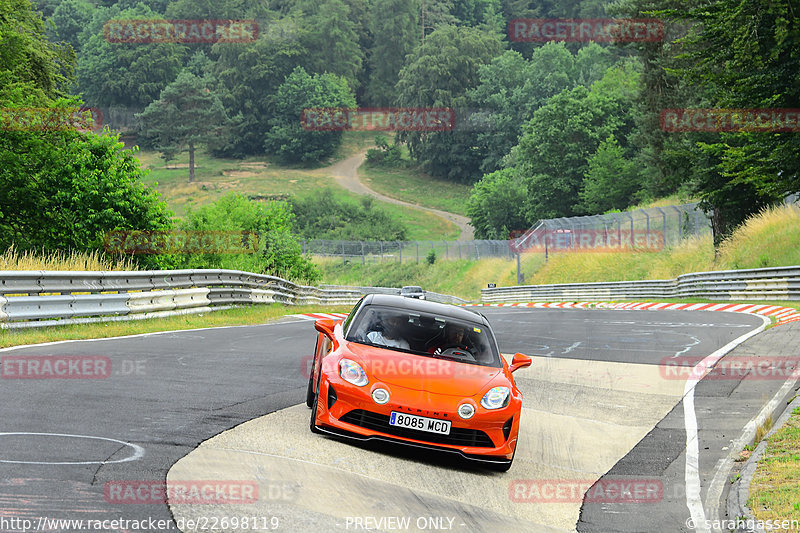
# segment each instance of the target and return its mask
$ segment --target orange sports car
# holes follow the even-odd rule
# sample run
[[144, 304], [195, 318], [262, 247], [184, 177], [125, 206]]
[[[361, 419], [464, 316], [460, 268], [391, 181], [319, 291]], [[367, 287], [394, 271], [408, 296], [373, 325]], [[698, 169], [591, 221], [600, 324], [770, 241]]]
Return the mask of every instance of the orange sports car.
[[494, 469], [505, 471], [511, 466], [516, 448], [523, 396], [515, 384], [511, 373], [532, 363], [528, 356], [517, 353], [509, 366], [500, 354], [488, 320], [482, 315], [462, 307], [389, 295], [372, 294], [363, 297], [344, 321], [318, 320], [314, 324], [319, 333], [308, 385], [307, 404], [312, 409], [310, 431], [359, 440], [386, 440], [411, 446], [449, 451]]

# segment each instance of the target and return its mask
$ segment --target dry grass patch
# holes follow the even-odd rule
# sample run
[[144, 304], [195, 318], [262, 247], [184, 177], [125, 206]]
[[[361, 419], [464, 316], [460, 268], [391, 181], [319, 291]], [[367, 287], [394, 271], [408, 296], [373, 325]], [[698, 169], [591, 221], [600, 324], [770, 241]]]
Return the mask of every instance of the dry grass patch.
[[13, 245], [0, 255], [0, 270], [18, 270], [85, 271], [109, 271], [138, 270], [137, 266], [130, 258], [116, 259], [107, 256], [100, 252], [48, 252], [28, 251], [18, 252]]

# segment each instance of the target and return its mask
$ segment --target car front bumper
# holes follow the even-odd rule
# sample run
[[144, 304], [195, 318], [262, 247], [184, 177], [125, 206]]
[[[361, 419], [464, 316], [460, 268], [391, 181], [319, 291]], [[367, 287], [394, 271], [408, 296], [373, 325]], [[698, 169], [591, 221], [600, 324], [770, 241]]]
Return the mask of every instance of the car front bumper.
[[[457, 408], [464, 398], [431, 394], [382, 383], [371, 383], [364, 387], [358, 387], [344, 381], [338, 376], [323, 375], [319, 390], [319, 398], [315, 425], [317, 430], [340, 437], [364, 441], [369, 440], [388, 441], [421, 448], [436, 449], [456, 453], [471, 460], [499, 464], [511, 461], [517, 441], [522, 400], [514, 398], [505, 408], [490, 411], [478, 406], [475, 415], [466, 421], [457, 415]], [[451, 430], [448, 436], [388, 425], [388, 420], [392, 411], [451, 421]], [[390, 402], [380, 405], [372, 399], [371, 392], [377, 385], [391, 392]]]

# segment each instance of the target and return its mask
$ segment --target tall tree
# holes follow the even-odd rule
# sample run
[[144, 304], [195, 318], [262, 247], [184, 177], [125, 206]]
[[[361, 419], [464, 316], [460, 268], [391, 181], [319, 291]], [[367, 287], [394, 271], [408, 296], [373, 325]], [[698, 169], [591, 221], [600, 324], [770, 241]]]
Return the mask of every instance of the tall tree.
[[[77, 77], [79, 86], [87, 103], [93, 106], [122, 106], [141, 109], [157, 98], [160, 92], [176, 78], [188, 56], [188, 46], [178, 43], [111, 43], [103, 35], [102, 25], [110, 19], [147, 19], [158, 20], [164, 18], [140, 3], [136, 8], [120, 12], [115, 7], [101, 11], [102, 19], [95, 19], [91, 25], [95, 32], [85, 40], [78, 61]], [[87, 35], [83, 32], [81, 38]]]
[[56, 8], [49, 20], [53, 23], [54, 27], [48, 27], [48, 36], [53, 42], [61, 41], [69, 43], [76, 52], [81, 48], [80, 34], [93, 17], [95, 7], [86, 0], [63, 0]]
[[640, 189], [641, 182], [635, 162], [625, 157], [624, 151], [617, 141], [612, 135], [601, 142], [596, 151], [587, 162], [588, 169], [579, 194], [582, 208], [585, 212], [598, 214], [614, 209], [621, 210], [627, 208], [634, 200], [634, 193]]
[[[98, 250], [106, 232], [117, 228], [160, 229], [170, 225], [170, 214], [156, 192], [143, 186], [141, 166], [131, 150], [124, 150], [115, 136], [82, 133], [66, 126], [48, 131], [0, 131], [0, 250], [13, 244], [20, 249], [73, 250]], [[46, 39], [40, 13], [34, 12], [29, 0], [13, 0], [0, 5], [0, 107], [57, 107], [71, 110], [82, 105], [78, 99], [61, 97], [71, 82], [72, 50], [53, 44]]]
[[23, 99], [26, 105], [45, 105], [48, 101], [65, 95], [71, 82], [75, 59], [74, 52], [68, 47], [50, 43], [45, 37], [45, 27], [39, 12], [34, 12], [29, 0], [9, 0], [0, 4], [0, 87], [0, 103], [23, 105]]
[[188, 149], [189, 155], [189, 183], [193, 182], [195, 177], [194, 157], [196, 148], [217, 142], [228, 124], [228, 119], [221, 101], [216, 93], [209, 90], [209, 81], [184, 70], [179, 76], [162, 91], [158, 100], [150, 103], [140, 116], [142, 135], [151, 141], [154, 147], [162, 152], [166, 160], [170, 160], [178, 153]]
[[349, 87], [355, 91], [359, 86], [359, 76], [363, 67], [363, 52], [359, 45], [359, 37], [356, 31], [356, 24], [350, 20], [350, 8], [341, 0], [325, 0], [312, 15], [305, 20], [309, 31], [305, 34], [304, 41], [308, 49], [313, 51], [306, 64], [313, 72], [322, 73], [328, 72], [343, 77], [347, 82]]
[[301, 121], [303, 110], [309, 108], [354, 108], [356, 104], [355, 99], [345, 80], [334, 74], [318, 74], [310, 75], [301, 67], [297, 67], [286, 79], [277, 92], [274, 99], [274, 113], [268, 123], [270, 127], [266, 133], [264, 145], [267, 152], [276, 155], [285, 161], [306, 163], [317, 162], [332, 155], [341, 142], [341, 131], [316, 131], [303, 128]]
[[[503, 52], [503, 45], [497, 35], [474, 28], [442, 26], [427, 37], [424, 45], [418, 47], [407, 58], [406, 64], [401, 71], [396, 89], [398, 93], [400, 105], [421, 108], [454, 108], [458, 114], [469, 107], [468, 90], [477, 87], [480, 82], [479, 69]], [[402, 132], [400, 139], [407, 141], [412, 157], [424, 165], [431, 174], [462, 182], [475, 182], [479, 177], [482, 150], [478, 149], [463, 150], [463, 146], [471, 143], [474, 147], [476, 135], [474, 131], [442, 131], [428, 133]]]
[[[711, 106], [723, 108], [800, 108], [800, 87], [797, 76], [800, 66], [800, 15], [797, 4], [791, 0], [774, 0], [767, 6], [756, 0], [717, 0], [687, 13], [673, 13], [699, 22], [686, 40], [686, 66], [679, 72], [688, 83], [702, 87]], [[765, 204], [800, 190], [800, 139], [797, 132], [749, 131], [722, 134], [712, 142], [697, 144], [700, 151], [708, 158], [718, 160], [717, 164], [695, 180], [695, 189], [701, 196], [704, 206], [713, 214], [716, 243], [732, 231], [734, 227]], [[726, 188], [729, 193], [722, 198], [717, 192]]]
[[421, 33], [417, 20], [420, 6], [419, 0], [376, 0], [370, 12], [370, 27], [373, 37], [373, 44], [368, 55], [369, 77], [366, 98], [370, 105], [387, 106], [396, 104], [397, 96], [395, 89], [400, 71], [404, 64], [406, 56], [419, 44]]
[[[245, 155], [263, 153], [264, 135], [270, 127], [268, 123], [274, 112], [273, 98], [279, 87], [296, 66], [306, 64], [309, 53], [296, 34], [286, 36], [271, 32], [261, 32], [256, 42], [243, 46], [227, 46], [219, 42], [212, 50], [218, 58], [214, 64], [213, 72], [218, 82], [218, 91], [228, 113], [234, 122], [233, 132], [226, 145], [214, 150], [215, 155], [240, 157]], [[293, 15], [277, 21], [289, 28], [294, 28], [298, 26]]]
[[638, 65], [633, 61], [611, 69], [589, 90], [582, 86], [560, 92], [534, 113], [534, 117], [526, 126], [519, 144], [512, 153], [512, 159], [526, 178], [528, 193], [526, 216], [531, 222], [540, 219], [584, 214], [578, 194], [588, 171], [588, 162], [602, 141], [612, 135], [622, 140], [627, 139], [634, 127], [634, 118], [631, 112], [631, 104], [638, 89]]

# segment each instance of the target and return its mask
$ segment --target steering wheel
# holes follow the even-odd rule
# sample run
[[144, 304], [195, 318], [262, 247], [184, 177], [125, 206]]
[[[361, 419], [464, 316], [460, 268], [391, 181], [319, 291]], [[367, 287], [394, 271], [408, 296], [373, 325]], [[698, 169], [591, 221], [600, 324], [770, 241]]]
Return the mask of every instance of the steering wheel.
[[451, 346], [447, 347], [444, 347], [438, 355], [453, 356], [462, 358], [466, 357], [474, 361], [475, 359], [474, 355], [469, 351], [459, 346]]

